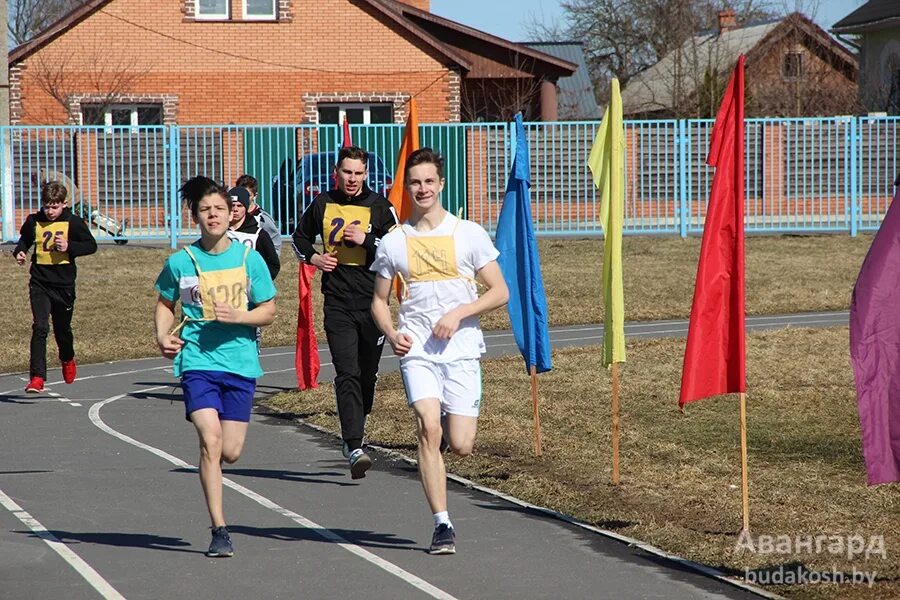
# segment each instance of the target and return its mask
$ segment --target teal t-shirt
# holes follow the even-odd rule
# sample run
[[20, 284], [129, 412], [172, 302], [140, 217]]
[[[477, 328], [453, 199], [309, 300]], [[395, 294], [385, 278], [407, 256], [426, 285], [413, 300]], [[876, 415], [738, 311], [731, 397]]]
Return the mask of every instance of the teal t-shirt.
[[[259, 378], [263, 373], [258, 356], [255, 327], [211, 321], [188, 321], [179, 334], [185, 345], [174, 359], [174, 373], [177, 378], [186, 371], [223, 371], [251, 378]], [[251, 250], [245, 255], [246, 247], [236, 241], [222, 254], [211, 254], [205, 251], [198, 241], [191, 245], [191, 251], [204, 273], [240, 267], [244, 262], [247, 274], [249, 303], [248, 310], [275, 297], [276, 290], [264, 260], [258, 252]], [[170, 301], [180, 300], [185, 316], [191, 319], [201, 319], [203, 315], [198, 273], [193, 261], [184, 249], [170, 256], [158, 277], [155, 286], [160, 295]]]

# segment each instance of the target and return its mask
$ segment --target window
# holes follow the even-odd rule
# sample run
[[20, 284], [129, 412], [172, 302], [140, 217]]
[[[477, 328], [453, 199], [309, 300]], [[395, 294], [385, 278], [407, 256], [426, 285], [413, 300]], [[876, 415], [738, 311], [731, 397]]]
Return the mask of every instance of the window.
[[276, 20], [276, 0], [243, 0], [243, 9], [244, 18], [248, 20]]
[[393, 104], [323, 104], [318, 107], [319, 124], [342, 124], [345, 116], [350, 124], [393, 124]]
[[783, 64], [783, 77], [786, 79], [800, 79], [803, 75], [803, 69], [802, 54], [798, 52], [789, 52], [784, 55]]
[[133, 105], [117, 104], [108, 105], [96, 104], [81, 104], [82, 125], [104, 125], [108, 127], [119, 126], [157, 125], [163, 125], [163, 109], [162, 104], [137, 104]]
[[197, 0], [196, 19], [229, 19], [229, 0]]

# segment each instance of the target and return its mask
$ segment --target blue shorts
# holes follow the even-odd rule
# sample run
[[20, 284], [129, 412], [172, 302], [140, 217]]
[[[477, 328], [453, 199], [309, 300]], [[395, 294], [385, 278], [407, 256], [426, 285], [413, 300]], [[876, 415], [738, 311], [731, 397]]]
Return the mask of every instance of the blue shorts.
[[212, 408], [217, 410], [220, 420], [249, 422], [255, 392], [256, 380], [231, 373], [218, 371], [185, 371], [182, 376], [182, 388], [184, 399], [186, 419], [190, 421], [190, 413], [201, 409]]

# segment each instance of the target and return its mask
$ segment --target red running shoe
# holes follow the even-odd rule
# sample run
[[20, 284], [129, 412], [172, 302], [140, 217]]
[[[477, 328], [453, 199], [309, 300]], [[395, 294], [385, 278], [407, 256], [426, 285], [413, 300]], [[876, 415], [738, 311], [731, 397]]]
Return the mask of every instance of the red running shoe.
[[70, 384], [73, 383], [76, 377], [77, 370], [75, 362], [73, 358], [72, 360], [66, 361], [61, 362], [63, 378], [66, 384]]
[[40, 393], [44, 391], [44, 379], [36, 376], [32, 376], [28, 384], [25, 389], [26, 393]]

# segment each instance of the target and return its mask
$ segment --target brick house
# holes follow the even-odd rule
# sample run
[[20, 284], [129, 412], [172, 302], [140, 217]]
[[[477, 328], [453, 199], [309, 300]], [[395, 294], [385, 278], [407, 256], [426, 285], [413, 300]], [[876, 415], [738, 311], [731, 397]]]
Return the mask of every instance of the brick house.
[[345, 114], [352, 123], [400, 123], [405, 120], [407, 99], [416, 96], [422, 122], [460, 122], [468, 98], [472, 117], [487, 120], [508, 116], [489, 108], [489, 100], [505, 92], [512, 108], [525, 110], [532, 118], [557, 119], [557, 79], [573, 74], [577, 65], [522, 45], [518, 45], [429, 13], [429, 0], [89, 0], [33, 39], [10, 52], [11, 118], [13, 124], [105, 124], [109, 125], [166, 124], [297, 124], [338, 123]]
[[794, 13], [778, 21], [738, 26], [733, 11], [723, 11], [719, 16], [719, 29], [691, 38], [680, 48], [627, 82], [623, 91], [623, 107], [625, 114], [634, 118], [689, 117], [710, 117], [715, 115], [726, 82], [739, 55], [746, 56], [746, 113], [748, 117], [779, 117], [828, 116], [857, 113], [857, 60], [855, 55], [801, 13]]

